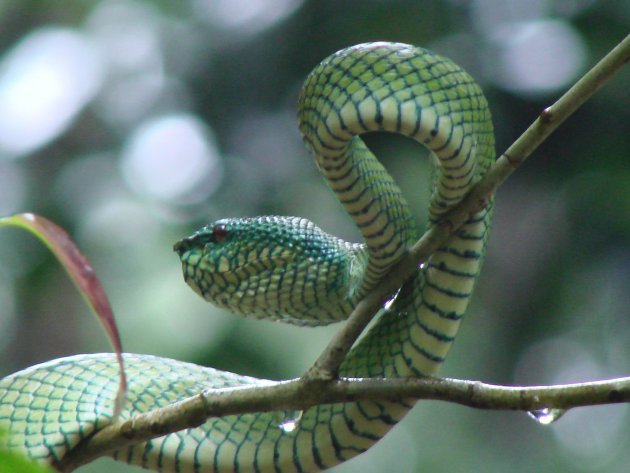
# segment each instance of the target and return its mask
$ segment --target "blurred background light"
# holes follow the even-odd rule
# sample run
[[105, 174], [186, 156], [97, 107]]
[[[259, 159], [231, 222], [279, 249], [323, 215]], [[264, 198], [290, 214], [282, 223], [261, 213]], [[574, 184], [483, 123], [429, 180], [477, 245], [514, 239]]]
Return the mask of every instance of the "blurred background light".
[[[605, 469], [617, 460], [616, 455], [620, 453], [621, 443], [614, 441], [623, 435], [624, 428], [628, 421], [628, 405], [622, 404], [570, 410], [561, 419], [550, 426], [556, 440], [565, 449], [567, 456], [576, 467], [599, 468]], [[575, 383], [608, 378], [611, 374], [605, 364], [601, 363], [593, 352], [595, 350], [601, 351], [600, 347], [587, 345], [583, 342], [572, 339], [569, 334], [547, 339], [530, 345], [523, 354], [515, 370], [515, 385], [533, 385]]]
[[0, 156], [20, 156], [31, 152], [43, 146], [64, 132], [82, 109], [95, 95], [102, 82], [102, 62], [98, 53], [86, 36], [74, 30], [65, 28], [49, 28], [38, 30], [27, 35], [12, 48], [3, 59], [0, 68]]
[[495, 26], [489, 36], [493, 53], [485, 57], [492, 65], [487, 67], [486, 78], [503, 88], [521, 94], [540, 94], [552, 92], [567, 85], [582, 71], [586, 57], [586, 48], [580, 35], [569, 23], [562, 20], [552, 20], [547, 19], [526, 22], [506, 23]]
[[90, 212], [84, 216], [80, 229], [80, 235], [83, 240], [90, 241], [104, 247], [109, 247], [112, 251], [116, 251], [123, 245], [128, 248], [133, 248], [145, 244], [145, 235], [159, 232], [159, 225], [142, 204], [136, 200], [120, 196], [101, 201], [97, 204], [92, 206]]
[[27, 190], [26, 175], [23, 169], [15, 163], [11, 161], [0, 160], [0, 215], [8, 215], [19, 211], [23, 208], [27, 195]]
[[187, 204], [197, 203], [207, 199], [221, 181], [222, 169], [219, 153], [210, 130], [196, 117], [189, 115], [174, 115], [155, 118], [143, 124], [134, 131], [125, 145], [121, 157], [122, 172], [131, 188], [142, 196], [160, 201]]
[[[553, 7], [555, 14], [568, 17], [586, 13], [585, 12], [590, 8], [597, 4], [598, 0], [556, 0], [552, 2], [548, 2], [548, 4]], [[624, 2], [620, 2], [622, 5]]]
[[295, 111], [284, 111], [280, 113], [265, 113], [252, 111], [233, 125], [233, 131], [228, 138], [228, 142], [233, 152], [248, 159], [249, 165], [257, 167], [257, 179], [261, 181], [270, 181], [275, 184], [286, 182], [289, 177], [305, 171], [309, 172], [313, 170], [310, 156], [308, 156], [298, 134], [295, 122]]
[[471, 0], [470, 7], [471, 23], [478, 32], [485, 35], [491, 34], [494, 29], [512, 23], [538, 20], [544, 17], [549, 9], [549, 0]]
[[162, 59], [160, 55], [160, 37], [158, 27], [158, 14], [150, 5], [142, 1], [126, 0], [107, 0], [98, 3], [86, 20], [86, 30], [98, 46], [110, 69], [116, 72], [154, 71], [162, 68]]
[[[624, 438], [625, 427], [630, 420], [629, 409], [627, 404], [606, 406], [596, 406], [585, 409], [572, 410], [565, 414], [561, 421], [551, 425], [555, 440], [562, 448], [567, 459], [577, 469], [587, 469], [605, 471], [610, 471], [620, 460], [620, 455], [625, 447], [619, 439]], [[596, 376], [590, 379], [601, 379]]]
[[514, 372], [514, 383], [521, 385], [531, 385], [554, 384], [583, 382], [603, 376], [603, 374], [596, 359], [587, 347], [570, 338], [559, 336], [548, 338], [539, 342], [529, 345], [521, 356]]
[[304, 0], [193, 0], [193, 7], [196, 12], [209, 23], [229, 31], [237, 30], [240, 35], [247, 33], [253, 34], [266, 29], [283, 20], [297, 10], [302, 4]]
[[52, 188], [56, 203], [64, 208], [67, 213], [80, 222], [89, 216], [94, 208], [104, 202], [115, 200], [127, 189], [114, 161], [115, 154], [103, 152], [102, 153], [94, 152], [84, 155], [79, 155], [65, 165], [55, 177]]
[[167, 83], [166, 78], [161, 74], [137, 74], [111, 81], [99, 96], [95, 106], [104, 119], [117, 128], [124, 128], [135, 124], [148, 114], [162, 96]]
[[86, 32], [90, 36], [101, 53], [107, 66], [108, 80], [97, 98], [96, 107], [99, 113], [117, 129], [132, 126], [146, 116], [162, 97], [167, 83], [164, 67], [161, 32], [161, 17], [155, 9], [145, 2], [130, 0], [107, 0], [99, 3], [86, 20]]

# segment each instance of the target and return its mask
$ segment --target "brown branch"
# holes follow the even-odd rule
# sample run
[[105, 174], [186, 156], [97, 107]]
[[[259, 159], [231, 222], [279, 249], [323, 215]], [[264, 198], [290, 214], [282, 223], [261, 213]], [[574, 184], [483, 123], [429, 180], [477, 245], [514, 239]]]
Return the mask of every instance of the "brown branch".
[[209, 418], [229, 415], [284, 410], [300, 411], [318, 405], [331, 403], [365, 401], [399, 401], [413, 399], [449, 401], [470, 407], [483, 409], [533, 411], [539, 409], [563, 409], [604, 404], [630, 402], [630, 377], [602, 381], [552, 386], [518, 387], [495, 385], [474, 381], [443, 378], [344, 379], [321, 382], [302, 378], [289, 381], [283, 381], [264, 386], [209, 390], [184, 400], [104, 428], [68, 453], [59, 464], [60, 471], [68, 472], [109, 452], [136, 444], [175, 431], [199, 426]]

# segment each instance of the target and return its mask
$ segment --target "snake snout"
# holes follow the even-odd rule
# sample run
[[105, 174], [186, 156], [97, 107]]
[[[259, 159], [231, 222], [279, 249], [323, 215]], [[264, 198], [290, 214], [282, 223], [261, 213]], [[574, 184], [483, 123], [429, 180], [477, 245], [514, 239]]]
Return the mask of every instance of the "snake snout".
[[180, 240], [174, 244], [173, 249], [180, 257], [182, 256], [194, 246], [194, 242], [192, 237], [187, 237]]

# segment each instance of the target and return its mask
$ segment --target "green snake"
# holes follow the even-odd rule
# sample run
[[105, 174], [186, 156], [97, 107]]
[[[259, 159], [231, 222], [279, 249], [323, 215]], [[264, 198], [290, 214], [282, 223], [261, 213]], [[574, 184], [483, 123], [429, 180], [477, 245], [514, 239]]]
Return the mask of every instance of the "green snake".
[[[365, 244], [350, 243], [329, 235], [304, 218], [275, 216], [218, 220], [174, 245], [181, 259], [185, 281], [201, 296], [216, 305], [244, 315], [306, 325], [326, 324], [347, 318], [359, 301], [374, 289], [420, 234], [399, 187], [358, 136], [369, 131], [397, 132], [412, 138], [429, 148], [432, 165], [429, 227], [460, 201], [494, 161], [494, 139], [490, 113], [481, 89], [468, 74], [450, 60], [417, 47], [396, 43], [375, 42], [349, 47], [328, 57], [309, 74], [299, 98], [299, 129], [318, 167], [363, 236]], [[237, 415], [210, 419], [200, 427], [171, 434], [113, 453], [114, 459], [162, 472], [318, 472], [362, 453], [388, 432], [414, 405], [410, 402], [355, 402], [315, 406], [302, 413], [287, 429], [282, 422], [293, 414], [283, 412]], [[381, 311], [376, 323], [351, 351], [340, 368], [341, 377], [415, 377], [434, 374], [444, 361], [465, 311], [484, 256], [492, 205], [471, 218], [403, 284], [393, 302]], [[0, 427], [9, 430], [8, 447], [24, 451], [28, 456], [56, 465], [73, 446], [111, 422], [119, 374], [113, 354], [91, 354], [63, 358], [25, 369], [0, 381]], [[260, 384], [266, 381], [154, 356], [124, 354], [130, 385], [123, 419], [187, 397], [209, 388]]]

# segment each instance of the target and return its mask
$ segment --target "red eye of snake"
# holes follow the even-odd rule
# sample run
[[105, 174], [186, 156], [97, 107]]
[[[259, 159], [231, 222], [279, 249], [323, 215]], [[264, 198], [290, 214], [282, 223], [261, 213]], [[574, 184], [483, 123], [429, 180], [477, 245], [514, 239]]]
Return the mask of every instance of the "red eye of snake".
[[228, 234], [228, 231], [226, 225], [222, 224], [218, 224], [213, 227], [213, 231], [212, 234], [214, 242], [218, 243], [222, 243], [226, 238]]

